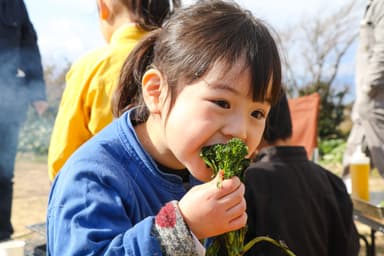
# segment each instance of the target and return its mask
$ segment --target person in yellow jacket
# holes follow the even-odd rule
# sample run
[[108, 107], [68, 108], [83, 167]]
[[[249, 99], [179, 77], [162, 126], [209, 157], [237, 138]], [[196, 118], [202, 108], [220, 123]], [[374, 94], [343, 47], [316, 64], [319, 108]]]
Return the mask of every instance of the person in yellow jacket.
[[48, 155], [48, 167], [49, 179], [52, 181], [66, 161], [76, 149], [111, 122], [113, 118], [111, 108], [111, 100], [114, 89], [119, 77], [121, 67], [129, 53], [140, 39], [149, 31], [160, 27], [163, 21], [168, 18], [176, 7], [180, 6], [180, 0], [163, 0], [151, 1], [129, 0], [97, 0], [98, 11], [101, 31], [108, 45], [100, 49], [96, 49], [82, 57], [73, 64], [66, 76], [66, 86], [61, 101], [51, 137]]

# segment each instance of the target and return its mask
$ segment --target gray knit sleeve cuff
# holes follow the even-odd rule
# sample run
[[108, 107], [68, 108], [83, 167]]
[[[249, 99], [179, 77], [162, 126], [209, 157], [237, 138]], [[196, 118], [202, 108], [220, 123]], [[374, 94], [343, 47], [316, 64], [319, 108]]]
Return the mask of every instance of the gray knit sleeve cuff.
[[184, 221], [177, 204], [177, 201], [171, 201], [161, 208], [155, 219], [155, 222], [153, 226], [153, 230], [155, 234], [160, 242], [162, 250], [163, 255], [194, 256], [198, 256], [199, 254], [196, 247], [196, 243], [194, 238]]

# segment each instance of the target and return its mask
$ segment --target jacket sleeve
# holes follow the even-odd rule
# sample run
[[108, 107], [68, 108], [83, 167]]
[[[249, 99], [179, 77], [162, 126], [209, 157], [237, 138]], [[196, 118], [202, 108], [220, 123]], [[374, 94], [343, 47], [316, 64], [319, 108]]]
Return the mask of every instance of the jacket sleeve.
[[27, 84], [29, 99], [30, 102], [41, 100], [46, 100], [46, 91], [42, 64], [41, 57], [37, 42], [37, 35], [35, 30], [29, 18], [27, 10], [24, 1], [20, 0], [20, 8], [21, 16], [23, 17], [21, 27], [20, 51], [19, 64], [19, 69], [25, 73], [25, 79]]
[[[114, 190], [113, 182], [109, 182], [91, 172], [77, 172], [75, 179], [69, 179], [61, 173], [58, 179], [54, 181], [49, 201], [47, 220], [47, 245], [48, 255], [144, 255], [187, 255], [192, 256], [199, 255], [192, 236], [179, 213], [175, 202], [169, 202], [156, 214], [137, 220], [132, 217], [133, 212], [139, 211], [141, 202], [136, 202], [131, 188], [125, 197], [129, 197], [129, 202], [124, 200], [120, 191]], [[67, 180], [57, 187], [58, 182], [63, 182], [63, 178]], [[126, 188], [131, 187], [127, 181]]]
[[378, 90], [384, 90], [384, 26], [384, 1], [373, 1], [368, 12], [369, 18], [373, 24], [369, 25], [372, 26], [374, 38], [370, 39], [374, 41], [373, 43], [372, 52], [370, 52], [370, 57], [367, 69], [366, 78], [366, 88], [369, 88], [368, 96], [374, 97]]
[[329, 242], [330, 242], [329, 250], [329, 255], [346, 255], [355, 256], [359, 255], [359, 251], [360, 247], [358, 234], [353, 218], [353, 205], [350, 197], [346, 189], [344, 182], [338, 177], [332, 173], [328, 172], [327, 174], [335, 196], [334, 204], [330, 213], [331, 225], [337, 228], [333, 228], [332, 237]]

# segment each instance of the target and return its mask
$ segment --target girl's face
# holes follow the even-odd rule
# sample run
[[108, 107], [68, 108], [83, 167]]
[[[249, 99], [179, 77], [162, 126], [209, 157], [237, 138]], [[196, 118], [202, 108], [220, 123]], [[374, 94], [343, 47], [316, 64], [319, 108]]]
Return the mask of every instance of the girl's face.
[[[202, 181], [209, 181], [212, 177], [212, 171], [205, 164], [199, 155], [202, 147], [218, 143], [225, 143], [230, 139], [234, 137], [242, 139], [248, 147], [250, 154], [255, 151], [261, 139], [264, 130], [266, 118], [270, 108], [270, 102], [253, 102], [251, 92], [251, 78], [249, 70], [243, 68], [243, 63], [240, 61], [228, 69], [224, 63], [217, 63], [203, 78], [181, 88], [177, 94], [170, 110], [164, 109], [162, 121], [162, 142], [169, 152], [167, 166], [177, 168], [186, 167], [194, 177]], [[173, 160], [171, 166], [169, 166], [171, 158]]]

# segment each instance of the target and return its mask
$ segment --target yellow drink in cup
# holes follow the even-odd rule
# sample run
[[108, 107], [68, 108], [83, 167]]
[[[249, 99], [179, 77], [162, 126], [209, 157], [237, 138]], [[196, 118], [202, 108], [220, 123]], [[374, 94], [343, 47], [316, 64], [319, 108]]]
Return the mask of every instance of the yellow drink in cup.
[[350, 167], [351, 178], [352, 184], [352, 196], [363, 200], [369, 201], [369, 178], [370, 168], [369, 164], [351, 164]]
[[361, 148], [357, 148], [359, 149], [353, 154], [352, 159], [350, 165], [350, 170], [352, 186], [352, 197], [364, 200], [369, 201], [369, 184], [370, 164], [369, 159], [361, 150]]

